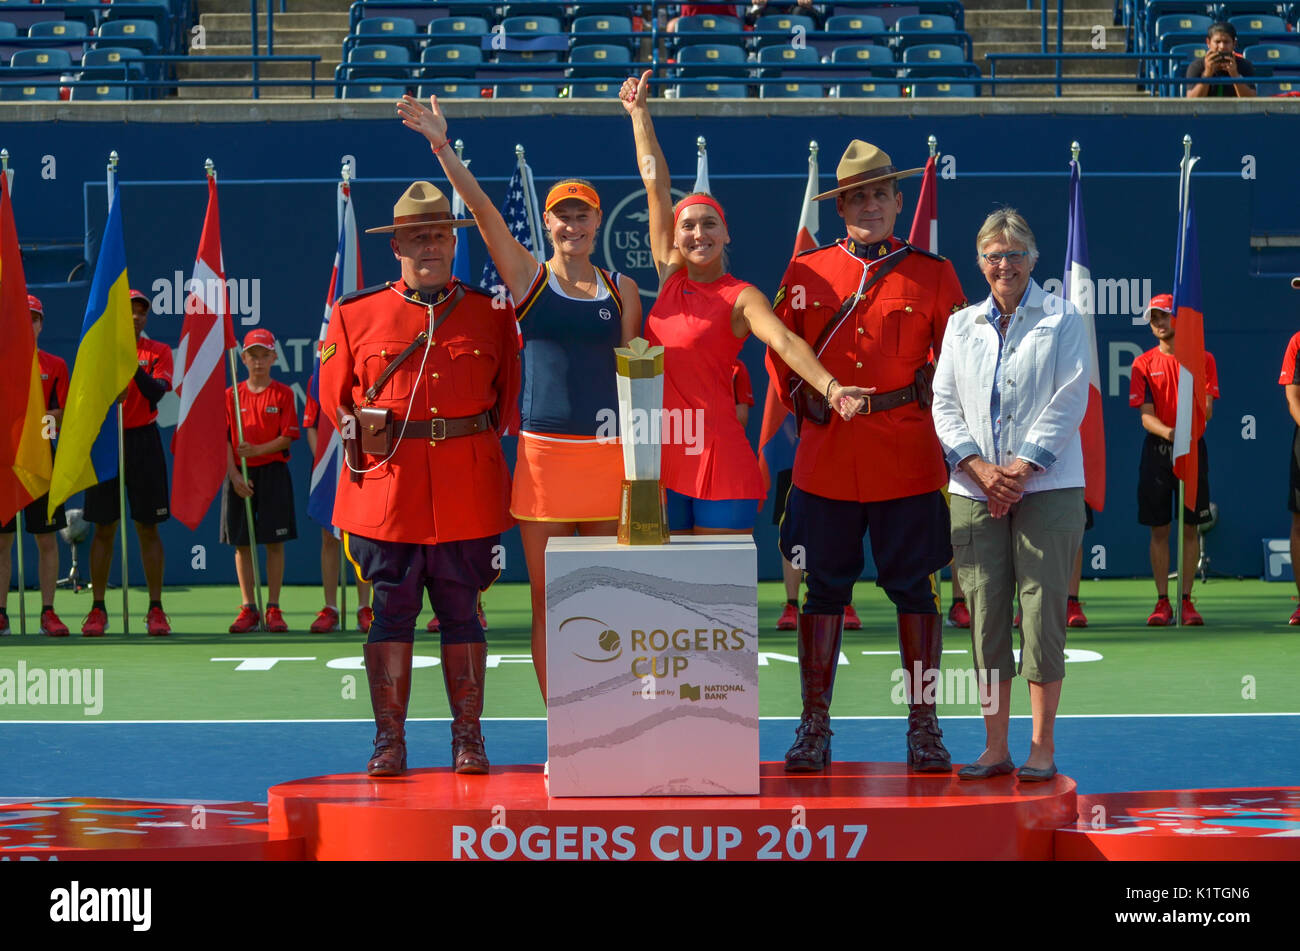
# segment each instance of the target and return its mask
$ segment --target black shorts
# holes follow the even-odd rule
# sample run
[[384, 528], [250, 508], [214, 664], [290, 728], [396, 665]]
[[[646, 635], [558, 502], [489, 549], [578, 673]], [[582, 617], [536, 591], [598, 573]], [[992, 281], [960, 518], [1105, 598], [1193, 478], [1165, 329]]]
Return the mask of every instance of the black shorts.
[[[254, 492], [250, 499], [253, 516], [257, 544], [273, 544], [297, 539], [292, 479], [287, 464], [281, 460], [248, 469]], [[249, 545], [247, 516], [243, 499], [235, 493], [232, 483], [227, 479], [224, 485], [221, 514], [220, 542], [241, 547]]]
[[[144, 524], [158, 524], [170, 518], [167, 466], [160, 433], [155, 422], [144, 426], [127, 429], [122, 433], [126, 478], [126, 493], [133, 521]], [[85, 490], [84, 514], [86, 521], [99, 525], [116, 523], [120, 518], [118, 477], [114, 477]]]
[[[1177, 502], [1179, 481], [1173, 472], [1172, 461], [1172, 444], [1148, 432], [1143, 448], [1139, 470], [1138, 497], [1138, 524], [1153, 527], [1167, 526], [1171, 523]], [[1203, 438], [1198, 441], [1198, 489], [1195, 500], [1185, 493], [1183, 519], [1184, 525], [1199, 525], [1211, 521], [1210, 503], [1208, 450]]]
[[1290, 467], [1290, 477], [1288, 497], [1288, 508], [1291, 512], [1300, 513], [1300, 426], [1294, 430]]
[[[56, 508], [53, 520], [47, 520], [48, 493], [30, 502], [23, 510], [23, 528], [25, 532], [34, 535], [53, 533], [66, 527], [65, 507], [62, 503]], [[17, 520], [16, 516], [8, 522], [0, 526], [0, 534], [15, 534]]]
[[779, 526], [785, 513], [787, 497], [792, 483], [792, 469], [785, 469], [778, 473], [773, 504], [773, 513], [772, 524]]

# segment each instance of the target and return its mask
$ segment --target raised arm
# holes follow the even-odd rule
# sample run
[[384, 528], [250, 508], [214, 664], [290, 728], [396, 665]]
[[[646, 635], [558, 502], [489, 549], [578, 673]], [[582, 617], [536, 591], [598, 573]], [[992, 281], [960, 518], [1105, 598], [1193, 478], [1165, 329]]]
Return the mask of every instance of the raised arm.
[[647, 194], [649, 213], [649, 235], [652, 254], [661, 285], [675, 271], [686, 264], [684, 258], [673, 246], [673, 203], [671, 193], [671, 179], [665, 157], [655, 134], [647, 103], [650, 70], [646, 70], [638, 80], [630, 78], [623, 83], [620, 93], [620, 100], [632, 119], [638, 166]]
[[404, 125], [422, 134], [429, 142], [447, 177], [474, 218], [492, 259], [507, 288], [516, 300], [521, 299], [537, 273], [538, 264], [532, 253], [514, 238], [501, 215], [451, 146], [447, 137], [447, 123], [434, 96], [430, 96], [430, 106], [426, 107], [409, 93], [396, 106]]

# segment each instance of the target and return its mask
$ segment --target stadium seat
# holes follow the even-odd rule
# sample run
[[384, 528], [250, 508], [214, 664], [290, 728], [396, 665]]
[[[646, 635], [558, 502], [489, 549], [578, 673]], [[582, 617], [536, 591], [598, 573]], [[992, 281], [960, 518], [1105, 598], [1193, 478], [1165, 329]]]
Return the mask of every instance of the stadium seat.
[[678, 19], [674, 36], [676, 48], [699, 44], [733, 44], [739, 47], [745, 43], [745, 35], [739, 20], [728, 17], [719, 17], [707, 15], [686, 16]]
[[483, 62], [483, 55], [480, 47], [461, 44], [434, 44], [425, 48], [421, 56], [421, 62], [424, 67], [422, 74], [424, 78], [473, 78], [478, 67]]
[[506, 5], [503, 10], [503, 17], [513, 17], [522, 16], [530, 18], [548, 17], [563, 21], [568, 15], [568, 5], [563, 3], [534, 2], [530, 2]]
[[894, 83], [879, 83], [865, 81], [863, 82], [841, 83], [834, 88], [837, 98], [899, 98], [901, 94], [901, 85]]
[[884, 68], [892, 76], [896, 65], [894, 52], [889, 46], [863, 45], [838, 46], [832, 53], [831, 62], [836, 65], [870, 69], [872, 75], [884, 75], [879, 71]]
[[760, 98], [824, 98], [824, 87], [819, 84], [808, 82], [787, 81], [789, 82], [765, 83], [760, 86]]
[[5, 20], [0, 20], [0, 40], [12, 38], [16, 38], [18, 33], [16, 25], [13, 22]]
[[[145, 72], [142, 64], [129, 62], [142, 56], [141, 52], [137, 49], [127, 47], [119, 48], [101, 48], [86, 50], [81, 60], [82, 69], [80, 74], [82, 79], [107, 80], [119, 79], [144, 80]], [[126, 72], [122, 73], [125, 66]]]
[[97, 45], [104, 45], [112, 47], [130, 47], [138, 49], [145, 55], [158, 55], [161, 50], [157, 25], [149, 20], [121, 19], [103, 22], [100, 26], [97, 34], [99, 42]]
[[466, 79], [460, 82], [424, 83], [419, 88], [419, 95], [421, 99], [427, 100], [431, 94], [442, 98], [456, 99], [461, 98], [469, 98], [476, 99], [481, 97], [483, 85], [476, 81]]
[[1276, 79], [1260, 81], [1255, 84], [1258, 96], [1266, 96], [1289, 95], [1293, 93], [1300, 93], [1300, 78], [1289, 78], [1285, 79]]
[[895, 33], [900, 34], [894, 42], [900, 50], [915, 45], [934, 42], [923, 34], [930, 33], [954, 33], [959, 31], [953, 17], [936, 15], [901, 16], [895, 24]]
[[375, 83], [361, 83], [343, 86], [342, 98], [353, 99], [385, 99], [396, 100], [401, 98], [408, 90], [415, 87], [406, 84], [374, 82]]
[[904, 77], [909, 79], [942, 77], [948, 79], [973, 75], [978, 75], [978, 67], [966, 61], [964, 52], [960, 47], [943, 44], [929, 44], [907, 48], [903, 52]]
[[369, 45], [401, 46], [409, 52], [408, 61], [419, 56], [420, 41], [412, 39], [389, 39], [393, 37], [402, 37], [417, 33], [417, 29], [413, 20], [406, 17], [384, 17], [367, 17], [360, 20], [353, 32], [354, 49]]
[[55, 72], [67, 70], [72, 66], [72, 58], [66, 50], [54, 48], [41, 48], [37, 49], [28, 49], [14, 53], [10, 63], [12, 67], [43, 67]]
[[677, 75], [681, 77], [713, 77], [746, 76], [748, 72], [748, 62], [746, 53], [740, 47], [717, 45], [695, 45], [679, 49], [677, 56]]
[[398, 45], [374, 44], [353, 47], [349, 52], [347, 63], [344, 69], [345, 78], [357, 79], [366, 78], [394, 79], [405, 78], [410, 74], [411, 58], [407, 47]]
[[124, 13], [114, 9], [116, 3], [103, 8], [103, 21], [111, 21], [121, 19], [149, 20], [155, 24], [158, 32], [160, 47], [166, 47], [171, 34], [170, 23], [172, 16], [170, 9], [166, 3], [147, 0], [122, 0], [130, 5]]
[[631, 16], [639, 16], [643, 5], [639, 3], [635, 4], [612, 2], [603, 2], [603, 0], [596, 0], [596, 2], [579, 2], [575, 4], [572, 12], [574, 17], [580, 17], [592, 15], [633, 17]]
[[51, 39], [61, 41], [86, 37], [89, 31], [85, 24], [79, 21], [55, 20], [53, 21], [43, 21], [31, 24], [27, 34], [29, 38]]
[[571, 51], [569, 61], [571, 65], [566, 75], [573, 77], [598, 77], [607, 79], [617, 77], [621, 80], [630, 74], [631, 54], [626, 46], [602, 45], [577, 47]]
[[1257, 43], [1244, 51], [1244, 57], [1254, 66], [1283, 67], [1300, 67], [1300, 47], [1280, 45], [1269, 43]]
[[728, 77], [698, 77], [702, 79], [709, 79], [713, 81], [678, 85], [678, 98], [743, 99], [748, 97], [748, 89], [745, 84], [728, 81]]
[[[623, 45], [631, 49], [637, 41], [633, 38], [619, 37], [605, 38], [599, 34], [616, 34], [633, 32], [633, 26], [630, 18], [623, 16], [607, 16], [593, 15], [575, 17], [571, 29], [571, 46], [575, 49], [583, 46], [613, 44]], [[597, 34], [599, 35], [579, 35], [581, 34]]]
[[599, 80], [588, 82], [571, 84], [568, 88], [567, 98], [582, 98], [609, 99], [617, 96], [622, 80], [623, 79], [604, 81]]
[[529, 38], [562, 33], [562, 25], [558, 18], [547, 16], [513, 16], [504, 18], [501, 22], [502, 31], [508, 36], [523, 38]]
[[790, 70], [794, 70], [793, 77], [817, 79], [815, 72], [800, 74], [798, 68], [802, 66], [818, 66], [822, 61], [814, 50], [806, 48], [794, 48], [787, 46], [769, 46], [759, 50], [757, 58], [760, 69], [758, 74], [760, 78], [777, 78], [782, 77], [791, 78]]
[[852, 33], [875, 34], [888, 32], [882, 17], [874, 15], [854, 15], [841, 15], [829, 17], [826, 22], [825, 32], [832, 33]]
[[499, 85], [494, 88], [494, 98], [552, 99], [558, 98], [561, 86], [551, 83], [539, 83], [525, 82], [515, 85]]
[[[1205, 55], [1207, 46], [1203, 42], [1176, 45], [1168, 51], [1177, 58], [1169, 59], [1167, 67], [1169, 78], [1185, 77], [1188, 66], [1192, 61]], [[1191, 84], [1166, 84], [1164, 91], [1165, 96], [1177, 97], [1185, 96]]]
[[1214, 22], [1211, 17], [1201, 14], [1164, 14], [1156, 19], [1154, 34], [1158, 42], [1161, 37], [1172, 32], [1197, 32], [1203, 38], [1210, 25]]
[[489, 24], [485, 18], [469, 16], [451, 16], [430, 20], [428, 27], [428, 33], [435, 38], [434, 42], [441, 41], [445, 38], [455, 38], [457, 42], [464, 41], [468, 42], [470, 37], [480, 37], [489, 33]]
[[1244, 15], [1232, 16], [1228, 21], [1236, 30], [1238, 34], [1238, 45], [1240, 49], [1250, 44], [1250, 37], [1255, 34], [1268, 33], [1282, 33], [1287, 32], [1287, 23], [1282, 17], [1274, 15], [1264, 15], [1248, 14]]
[[125, 101], [129, 99], [128, 87], [115, 83], [104, 83], [95, 85], [74, 85], [71, 89], [71, 101]]
[[805, 41], [816, 31], [815, 21], [809, 16], [789, 14], [771, 14], [757, 17], [754, 26], [754, 32], [774, 34], [769, 36], [760, 36], [756, 38], [756, 48], [773, 45], [788, 45], [792, 37], [802, 34]]
[[[16, 86], [0, 86], [0, 101], [56, 101], [60, 99], [58, 85], [42, 86]], [[57, 75], [39, 76], [31, 74], [17, 75], [9, 74], [6, 69], [0, 67], [0, 79], [5, 80], [9, 79], [30, 81], [59, 79]]]
[[975, 98], [978, 94], [978, 87], [974, 84], [958, 82], [936, 81], [937, 82], [919, 83], [912, 86], [911, 98]]
[[[108, 8], [102, 5], [100, 0], [62, 0], [66, 5], [75, 7], [79, 9], [64, 9], [62, 15], [65, 20], [74, 20], [84, 23], [88, 29], [93, 30], [104, 16], [105, 12]], [[22, 0], [9, 0], [8, 5], [12, 7], [22, 5]]]

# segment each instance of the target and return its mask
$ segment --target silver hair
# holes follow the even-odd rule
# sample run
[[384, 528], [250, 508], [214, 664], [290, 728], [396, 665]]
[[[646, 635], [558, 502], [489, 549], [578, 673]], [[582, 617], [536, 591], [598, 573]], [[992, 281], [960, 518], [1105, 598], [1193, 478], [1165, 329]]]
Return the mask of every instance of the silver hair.
[[977, 235], [977, 255], [983, 253], [983, 248], [1000, 237], [1010, 243], [1023, 245], [1028, 252], [1031, 268], [1038, 259], [1038, 251], [1033, 233], [1024, 217], [1014, 208], [1005, 206], [996, 210], [988, 216]]

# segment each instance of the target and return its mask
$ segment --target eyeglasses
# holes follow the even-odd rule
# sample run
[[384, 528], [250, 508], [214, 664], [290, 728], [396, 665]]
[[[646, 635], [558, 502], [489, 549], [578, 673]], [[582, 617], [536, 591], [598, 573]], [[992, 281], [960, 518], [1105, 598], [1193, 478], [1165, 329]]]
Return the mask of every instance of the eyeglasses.
[[1014, 265], [1019, 263], [1028, 256], [1029, 252], [1025, 251], [1011, 251], [1007, 252], [982, 253], [980, 256], [990, 264], [996, 266], [1002, 264], [1004, 260], [1008, 263]]

